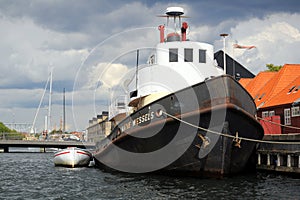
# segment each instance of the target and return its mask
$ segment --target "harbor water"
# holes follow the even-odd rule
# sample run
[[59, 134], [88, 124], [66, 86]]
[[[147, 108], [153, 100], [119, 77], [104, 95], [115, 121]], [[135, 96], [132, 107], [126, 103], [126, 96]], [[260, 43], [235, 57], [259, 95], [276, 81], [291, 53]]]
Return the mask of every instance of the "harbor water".
[[300, 199], [300, 179], [285, 175], [280, 175], [256, 172], [257, 173], [219, 179], [204, 179], [181, 177], [173, 177], [158, 175], [138, 175], [106, 172], [94, 167], [78, 168], [71, 168], [55, 167], [53, 163], [53, 153], [0, 153], [0, 199], [39, 199], [43, 200], [54, 199], [152, 199]]

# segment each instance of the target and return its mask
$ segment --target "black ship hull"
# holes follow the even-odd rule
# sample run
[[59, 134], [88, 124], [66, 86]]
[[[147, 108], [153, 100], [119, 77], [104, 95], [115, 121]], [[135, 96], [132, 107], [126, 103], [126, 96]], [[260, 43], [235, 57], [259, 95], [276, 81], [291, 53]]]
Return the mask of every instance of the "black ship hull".
[[124, 172], [135, 173], [150, 173], [155, 172], [176, 175], [178, 174], [204, 176], [221, 176], [234, 174], [243, 172], [248, 168], [249, 160], [255, 152], [256, 146], [256, 142], [247, 140], [240, 140], [240, 138], [245, 138], [259, 140], [263, 138], [263, 130], [260, 124], [254, 117], [256, 113], [256, 108], [252, 98], [243, 87], [230, 76], [224, 75], [225, 76], [216, 77], [166, 96], [151, 103], [135, 112], [125, 119], [114, 128], [109, 136], [97, 144], [97, 149], [94, 155], [97, 166]]

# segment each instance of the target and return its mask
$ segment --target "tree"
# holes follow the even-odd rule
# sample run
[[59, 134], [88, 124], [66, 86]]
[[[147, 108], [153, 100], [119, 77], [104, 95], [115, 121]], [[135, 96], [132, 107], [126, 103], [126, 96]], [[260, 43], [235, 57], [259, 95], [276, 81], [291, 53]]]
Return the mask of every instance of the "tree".
[[269, 69], [266, 71], [276, 72], [280, 70], [283, 66], [281, 65], [277, 66], [273, 64], [266, 64], [266, 67]]
[[7, 127], [1, 122], [0, 123], [0, 132], [9, 133], [13, 131]]

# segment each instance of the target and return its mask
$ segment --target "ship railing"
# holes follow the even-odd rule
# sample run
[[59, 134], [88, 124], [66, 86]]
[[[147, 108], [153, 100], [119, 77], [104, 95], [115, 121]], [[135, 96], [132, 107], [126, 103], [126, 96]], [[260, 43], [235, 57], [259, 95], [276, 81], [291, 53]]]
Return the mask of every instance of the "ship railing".
[[113, 118], [113, 117], [118, 115], [119, 114], [125, 113], [127, 116], [129, 113], [128, 100], [126, 95], [121, 95], [112, 101], [111, 105], [109, 107], [109, 119]]

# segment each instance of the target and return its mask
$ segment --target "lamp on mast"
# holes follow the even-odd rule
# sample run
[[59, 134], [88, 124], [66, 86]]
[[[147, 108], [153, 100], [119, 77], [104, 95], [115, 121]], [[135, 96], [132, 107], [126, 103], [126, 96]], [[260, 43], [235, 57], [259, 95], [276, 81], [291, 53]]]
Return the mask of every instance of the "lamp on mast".
[[222, 37], [223, 37], [223, 55], [224, 69], [224, 74], [228, 73], [227, 72], [226, 63], [226, 51], [225, 53], [226, 49], [225, 51], [226, 44], [225, 41], [227, 36], [229, 35], [225, 33], [219, 35]]

